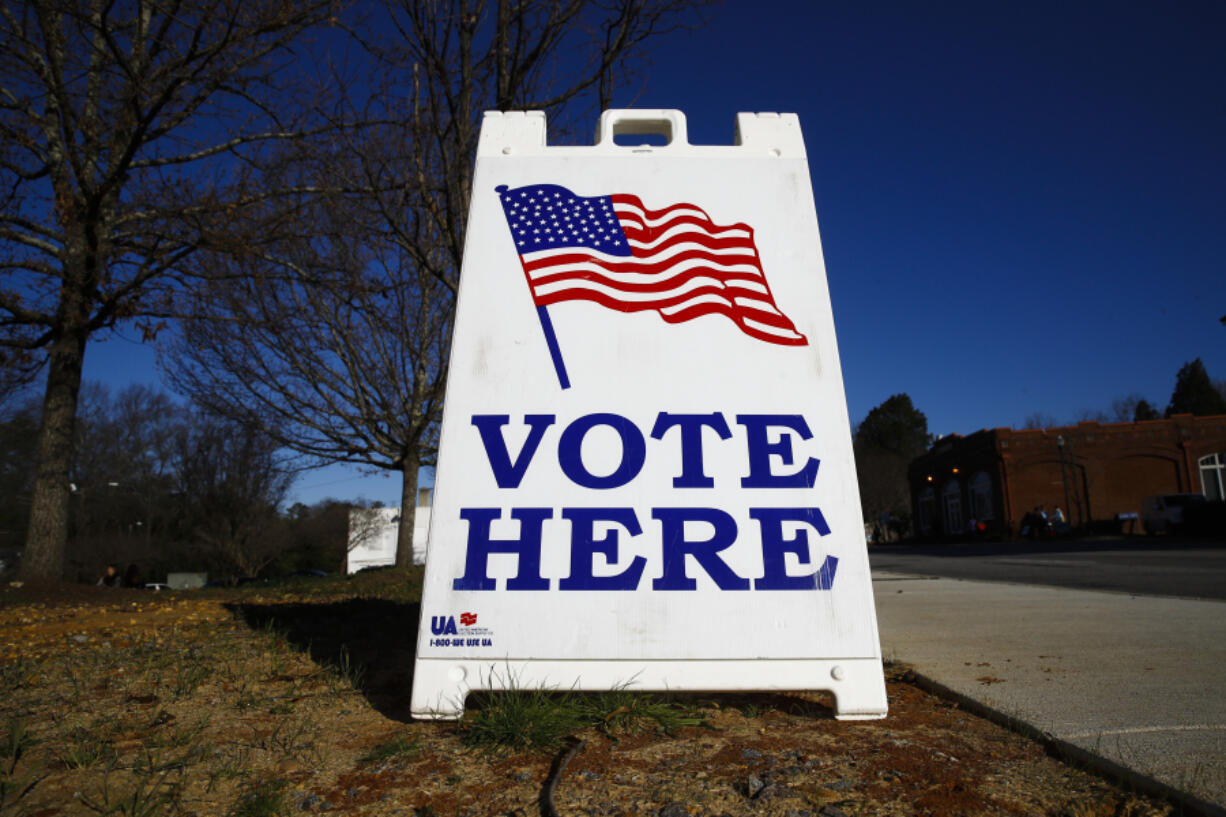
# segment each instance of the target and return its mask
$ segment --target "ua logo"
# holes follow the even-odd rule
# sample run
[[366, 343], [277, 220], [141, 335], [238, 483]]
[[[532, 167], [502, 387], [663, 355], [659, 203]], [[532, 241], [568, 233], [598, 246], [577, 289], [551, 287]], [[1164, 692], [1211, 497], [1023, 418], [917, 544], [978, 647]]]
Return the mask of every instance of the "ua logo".
[[455, 620], [453, 616], [431, 616], [431, 629], [434, 635], [457, 634], [457, 630]]

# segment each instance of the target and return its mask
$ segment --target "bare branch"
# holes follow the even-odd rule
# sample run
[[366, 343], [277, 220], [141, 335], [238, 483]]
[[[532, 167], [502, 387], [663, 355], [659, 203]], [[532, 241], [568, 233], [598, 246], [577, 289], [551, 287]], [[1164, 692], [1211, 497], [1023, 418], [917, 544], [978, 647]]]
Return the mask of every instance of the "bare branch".
[[298, 73], [280, 71], [303, 32], [328, 21], [328, 0], [288, 4], [274, 0], [185, 0], [79, 3], [74, 0], [32, 0], [0, 4], [0, 188], [0, 258], [14, 280], [0, 295], [0, 347], [47, 350], [47, 388], [25, 566], [29, 576], [58, 579], [67, 529], [68, 471], [84, 350], [92, 334], [143, 315], [165, 314], [183, 292], [190, 261], [202, 247], [240, 249], [259, 226], [245, 219], [269, 200], [309, 195], [287, 177], [278, 191], [254, 157], [281, 142], [312, 139], [330, 124], [313, 113], [320, 95], [301, 93]]

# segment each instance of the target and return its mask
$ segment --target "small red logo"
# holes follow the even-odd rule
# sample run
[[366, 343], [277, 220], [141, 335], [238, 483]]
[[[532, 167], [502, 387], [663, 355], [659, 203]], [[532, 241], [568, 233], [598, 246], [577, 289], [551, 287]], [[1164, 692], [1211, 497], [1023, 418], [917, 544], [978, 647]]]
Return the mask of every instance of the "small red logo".
[[462, 625], [467, 627], [475, 625], [477, 621], [477, 614], [473, 613], [465, 612], [460, 615], [460, 621]]

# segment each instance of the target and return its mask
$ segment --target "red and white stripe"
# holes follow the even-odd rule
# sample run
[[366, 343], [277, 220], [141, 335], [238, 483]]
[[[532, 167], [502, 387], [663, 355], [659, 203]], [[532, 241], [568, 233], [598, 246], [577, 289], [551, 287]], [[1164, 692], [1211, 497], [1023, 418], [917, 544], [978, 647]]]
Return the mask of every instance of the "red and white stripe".
[[702, 209], [690, 204], [678, 204], [658, 211], [648, 210], [636, 196], [618, 194], [610, 197], [633, 256], [617, 256], [582, 247], [541, 250], [520, 256], [537, 306], [544, 306], [568, 300], [589, 300], [622, 312], [656, 309], [667, 322], [678, 323], [716, 312], [728, 316], [746, 333], [764, 341], [786, 345], [807, 345], [807, 340], [775, 304], [756, 251], [752, 228], [746, 225], [716, 226]]

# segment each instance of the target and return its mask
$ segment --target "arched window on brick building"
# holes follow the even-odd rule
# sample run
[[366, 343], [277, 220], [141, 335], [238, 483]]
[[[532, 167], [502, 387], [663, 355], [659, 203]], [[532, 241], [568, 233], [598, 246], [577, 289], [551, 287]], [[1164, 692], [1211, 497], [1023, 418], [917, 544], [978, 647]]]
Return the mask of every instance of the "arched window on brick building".
[[1202, 492], [1209, 501], [1219, 501], [1226, 500], [1226, 450], [1200, 458], [1198, 462], [1199, 466], [1202, 485]]
[[964, 525], [962, 505], [961, 487], [956, 479], [951, 479], [946, 483], [942, 493], [945, 527], [944, 531], [948, 534], [959, 534], [964, 532]]
[[969, 488], [972, 518], [982, 522], [995, 519], [992, 497], [992, 481], [990, 475], [984, 471], [979, 471], [970, 479]]
[[918, 531], [921, 535], [927, 535], [933, 532], [936, 514], [935, 509], [935, 495], [932, 486], [927, 486], [919, 492], [917, 499]]

